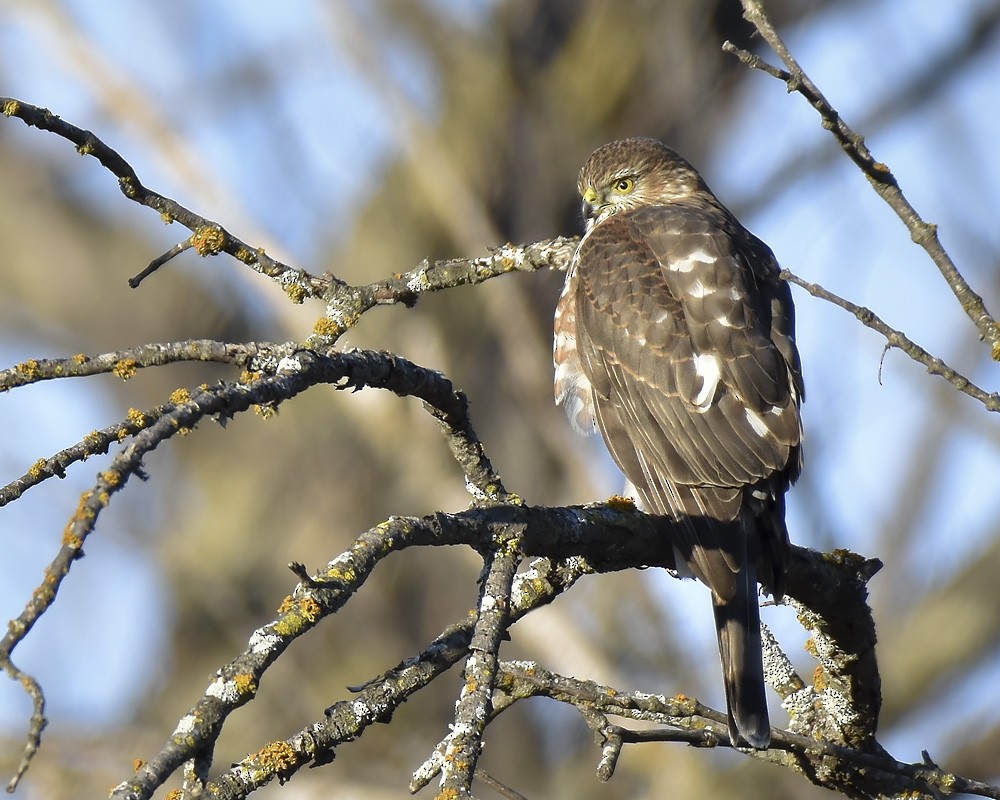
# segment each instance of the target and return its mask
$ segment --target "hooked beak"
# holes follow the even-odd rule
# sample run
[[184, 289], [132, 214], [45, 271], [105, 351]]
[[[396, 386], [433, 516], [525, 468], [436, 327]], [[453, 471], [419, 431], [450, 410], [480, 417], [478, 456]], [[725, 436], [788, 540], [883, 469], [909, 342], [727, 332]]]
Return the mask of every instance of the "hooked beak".
[[583, 192], [582, 199], [582, 211], [584, 219], [591, 222], [595, 220], [601, 208], [606, 205], [604, 197], [592, 188], [588, 188]]

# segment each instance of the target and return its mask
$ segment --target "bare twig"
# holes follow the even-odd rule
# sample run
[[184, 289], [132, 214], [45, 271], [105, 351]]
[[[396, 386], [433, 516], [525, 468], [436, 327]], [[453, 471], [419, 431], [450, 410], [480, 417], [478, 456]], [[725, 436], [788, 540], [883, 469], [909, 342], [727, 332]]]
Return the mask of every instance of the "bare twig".
[[876, 191], [897, 214], [906, 226], [914, 242], [924, 248], [940, 271], [964, 310], [979, 330], [981, 338], [989, 344], [992, 359], [1000, 361], [1000, 326], [986, 308], [983, 298], [971, 288], [939, 241], [936, 226], [924, 221], [903, 194], [895, 177], [887, 166], [874, 158], [861, 136], [847, 125], [791, 54], [767, 17], [761, 0], [741, 0], [746, 18], [786, 66], [787, 71], [769, 65], [758, 57], [727, 42], [722, 46], [724, 50], [735, 55], [749, 67], [763, 71], [785, 83], [789, 91], [801, 94], [820, 114], [824, 128], [830, 130], [844, 151], [859, 167]]
[[193, 237], [188, 237], [187, 239], [175, 245], [167, 251], [150, 262], [148, 266], [127, 282], [131, 288], [137, 288], [145, 278], [149, 276], [169, 261], [194, 245]]
[[1000, 411], [1000, 392], [989, 393], [915, 343], [900, 331], [891, 327], [869, 309], [855, 304], [814, 283], [803, 279], [784, 269], [781, 273], [782, 279], [795, 284], [814, 296], [827, 301], [853, 314], [861, 323], [883, 335], [887, 341], [887, 348], [897, 348], [917, 362], [925, 366], [928, 373], [942, 377], [960, 391], [979, 401], [990, 411], [996, 412]]

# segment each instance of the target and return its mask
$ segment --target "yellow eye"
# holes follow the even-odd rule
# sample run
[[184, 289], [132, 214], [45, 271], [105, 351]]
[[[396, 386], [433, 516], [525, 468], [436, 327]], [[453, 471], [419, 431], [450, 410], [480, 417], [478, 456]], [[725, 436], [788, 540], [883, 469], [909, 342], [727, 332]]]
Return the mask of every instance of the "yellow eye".
[[634, 189], [635, 183], [634, 179], [628, 177], [624, 177], [615, 182], [614, 187], [614, 191], [619, 194], [628, 194]]

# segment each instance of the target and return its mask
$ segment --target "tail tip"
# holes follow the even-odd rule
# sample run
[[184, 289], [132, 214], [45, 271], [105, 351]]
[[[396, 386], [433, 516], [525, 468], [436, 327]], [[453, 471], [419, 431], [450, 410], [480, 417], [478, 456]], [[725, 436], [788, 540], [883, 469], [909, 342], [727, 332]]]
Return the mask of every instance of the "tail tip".
[[731, 744], [735, 747], [749, 746], [758, 750], [765, 750], [769, 748], [771, 736], [768, 718], [755, 715], [752, 720], [741, 720], [742, 724], [731, 718], [729, 728]]

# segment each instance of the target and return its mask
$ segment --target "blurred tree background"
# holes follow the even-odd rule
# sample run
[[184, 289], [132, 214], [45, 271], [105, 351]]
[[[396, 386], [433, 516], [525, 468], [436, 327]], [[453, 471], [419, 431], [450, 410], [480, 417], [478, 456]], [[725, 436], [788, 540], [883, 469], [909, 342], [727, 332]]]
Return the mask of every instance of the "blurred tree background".
[[[756, 49], [736, 0], [392, 0], [245, 4], [221, 0], [156, 3], [3, 0], [0, 4], [0, 92], [47, 107], [116, 147], [147, 183], [287, 262], [364, 283], [436, 258], [480, 255], [487, 246], [579, 232], [575, 172], [597, 144], [636, 133], [662, 138], [698, 166], [719, 195], [790, 269], [867, 306], [989, 390], [999, 372], [933, 267], [799, 99], [720, 51], [723, 39]], [[436, 426], [416, 402], [373, 391], [347, 397], [320, 386], [284, 406], [273, 419], [239, 417], [225, 430], [207, 424], [146, 460], [151, 479], [117, 497], [55, 604], [14, 657], [48, 689], [50, 727], [19, 795], [26, 798], [101, 797], [141, 758], [156, 751], [220, 665], [236, 654], [295, 584], [288, 561], [318, 567], [387, 515], [462, 509], [470, 500]], [[898, 759], [917, 760], [922, 748], [949, 770], [997, 781], [1000, 729], [1000, 428], [982, 407], [894, 351], [878, 362], [884, 342], [840, 311], [795, 290], [808, 397], [806, 474], [791, 496], [790, 529], [795, 542], [820, 549], [849, 547], [888, 565], [872, 584], [883, 674], [882, 740]], [[93, 354], [145, 342], [197, 338], [286, 341], [306, 338], [320, 307], [291, 305], [273, 284], [228, 259], [183, 255], [133, 291], [125, 281], [183, 235], [119, 196], [111, 176], [58, 139], [9, 120], [0, 125], [0, 351], [5, 367], [29, 357]], [[1000, 6], [995, 2], [772, 0], [767, 9], [808, 72], [887, 164], [993, 310], [1000, 304], [1000, 155], [994, 139], [1000, 113]], [[446, 374], [470, 396], [474, 423], [507, 487], [534, 504], [569, 504], [607, 497], [621, 484], [599, 441], [577, 438], [551, 400], [551, 317], [563, 275], [538, 273], [422, 297], [417, 307], [373, 311], [347, 336], [348, 345], [388, 349]], [[472, 552], [435, 550], [391, 558], [344, 611], [290, 649], [267, 675], [257, 699], [232, 719], [215, 756], [220, 767], [305, 725], [354, 685], [411, 655], [474, 602], [480, 561]], [[693, 694], [721, 704], [714, 634], [702, 588], [650, 571], [596, 577], [515, 627], [509, 651], [562, 672], [623, 687]], [[821, 796], [793, 776], [733, 754], [662, 745], [631, 746], [609, 785], [597, 782], [592, 735], [570, 711], [533, 701], [506, 714], [488, 733], [482, 767], [532, 798], [633, 798], [665, 795]], [[96, 428], [163, 401], [174, 388], [221, 378], [222, 370], [186, 365], [142, 372], [126, 384], [103, 378], [28, 387], [0, 398], [2, 483]], [[461, 678], [457, 670], [323, 767], [261, 791], [261, 797], [400, 797], [414, 769], [447, 730]], [[18, 614], [57, 548], [62, 527], [105, 459], [95, 458], [0, 511], [0, 601], [8, 618]], [[0, 684], [0, 772], [13, 772], [30, 708], [18, 685]], [[788, 610], [764, 611], [800, 669], [812, 670]]]

